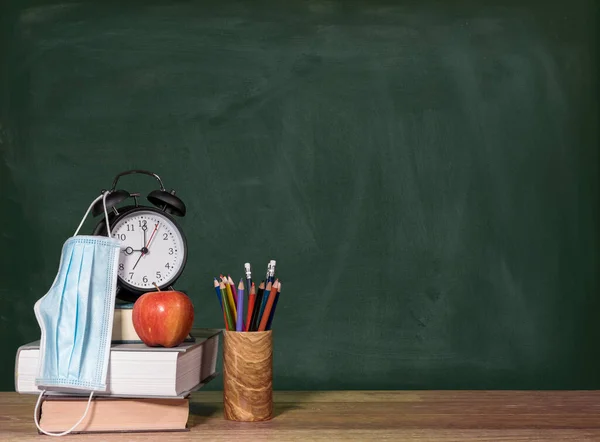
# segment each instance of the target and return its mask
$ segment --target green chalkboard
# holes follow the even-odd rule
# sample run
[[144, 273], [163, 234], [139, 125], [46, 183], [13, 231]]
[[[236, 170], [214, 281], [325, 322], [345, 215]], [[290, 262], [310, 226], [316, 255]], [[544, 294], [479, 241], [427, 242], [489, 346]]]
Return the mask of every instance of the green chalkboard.
[[[260, 278], [269, 259], [276, 259], [283, 289], [274, 326], [276, 389], [600, 388], [600, 303], [598, 277], [598, 7], [594, 1], [338, 1], [164, 1], [142, 2], [8, 2], [0, 13], [0, 337], [0, 390], [12, 390], [15, 348], [40, 336], [32, 308], [53, 282], [63, 241], [72, 234], [91, 199], [124, 169], [143, 168], [156, 172], [189, 206], [182, 223], [190, 246], [189, 264], [177, 287], [193, 297], [197, 327], [222, 327], [222, 320], [211, 279], [221, 272], [243, 277], [243, 263], [250, 260]], [[155, 187], [150, 180], [132, 176], [127, 187], [145, 194]]]

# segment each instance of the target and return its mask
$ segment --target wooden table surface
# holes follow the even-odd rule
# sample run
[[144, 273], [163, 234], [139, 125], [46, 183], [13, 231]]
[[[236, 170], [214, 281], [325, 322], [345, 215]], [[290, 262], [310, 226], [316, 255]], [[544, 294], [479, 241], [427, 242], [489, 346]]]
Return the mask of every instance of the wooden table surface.
[[[275, 417], [272, 421], [259, 423], [237, 423], [224, 420], [221, 392], [195, 392], [190, 407], [189, 432], [175, 433], [145, 433], [69, 435], [67, 440], [149, 441], [154, 440], [182, 441], [187, 440], [218, 441], [325, 441], [354, 440], [469, 441], [600, 441], [600, 391], [529, 392], [525, 391], [396, 391], [296, 392], [275, 392]], [[46, 436], [38, 435], [32, 419], [32, 414], [36, 396], [0, 393], [0, 441], [51, 440]]]

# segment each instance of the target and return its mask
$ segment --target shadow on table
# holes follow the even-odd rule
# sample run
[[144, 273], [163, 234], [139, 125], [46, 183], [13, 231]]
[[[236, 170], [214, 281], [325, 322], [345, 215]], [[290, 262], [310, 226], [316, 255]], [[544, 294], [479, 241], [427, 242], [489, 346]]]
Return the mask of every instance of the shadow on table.
[[[297, 391], [293, 392], [275, 392], [274, 397], [274, 418], [285, 414], [291, 411], [306, 408], [306, 404], [312, 402], [312, 400], [315, 395], [315, 391]], [[318, 396], [317, 392], [316, 396]]]
[[189, 427], [193, 427], [197, 425], [201, 424], [217, 413], [222, 410], [222, 407], [219, 407], [218, 404], [212, 403], [190, 402], [189, 407], [190, 407], [188, 425]]
[[[277, 418], [289, 412], [305, 408], [302, 404], [310, 403], [312, 398], [315, 396], [315, 392], [309, 391], [298, 391], [290, 394], [274, 392], [274, 400], [273, 419]], [[217, 414], [223, 414], [223, 408], [222, 403], [216, 402], [208, 402], [194, 401], [190, 403], [190, 426], [195, 426], [200, 424]]]

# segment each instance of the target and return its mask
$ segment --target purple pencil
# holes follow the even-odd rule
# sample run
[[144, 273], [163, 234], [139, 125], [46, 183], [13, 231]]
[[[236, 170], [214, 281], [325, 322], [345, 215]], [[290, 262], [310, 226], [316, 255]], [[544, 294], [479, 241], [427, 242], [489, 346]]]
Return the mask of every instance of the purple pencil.
[[237, 309], [238, 314], [237, 316], [236, 331], [240, 332], [244, 331], [243, 314], [244, 292], [244, 288], [243, 279], [241, 279], [237, 288]]

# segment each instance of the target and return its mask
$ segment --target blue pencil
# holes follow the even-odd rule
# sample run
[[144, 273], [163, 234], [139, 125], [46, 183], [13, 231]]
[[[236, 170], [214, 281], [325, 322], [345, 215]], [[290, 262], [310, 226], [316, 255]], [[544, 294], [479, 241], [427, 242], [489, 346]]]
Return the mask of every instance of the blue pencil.
[[219, 300], [220, 305], [221, 309], [223, 309], [222, 300], [220, 289], [219, 285], [220, 285], [216, 278], [214, 278], [214, 285], [218, 300]]
[[244, 330], [244, 326], [243, 322], [244, 318], [243, 312], [244, 306], [243, 308], [244, 300], [244, 288], [243, 279], [240, 280], [237, 290], [237, 307], [238, 311], [236, 327], [236, 331], [240, 332]]
[[267, 323], [266, 330], [271, 330], [271, 327], [274, 316], [281, 290], [281, 282], [279, 282], [279, 286], [278, 286], [276, 295], [270, 315]]
[[258, 318], [259, 325], [262, 319], [269, 296], [272, 287], [272, 283], [268, 282], [264, 292], [260, 307]]

